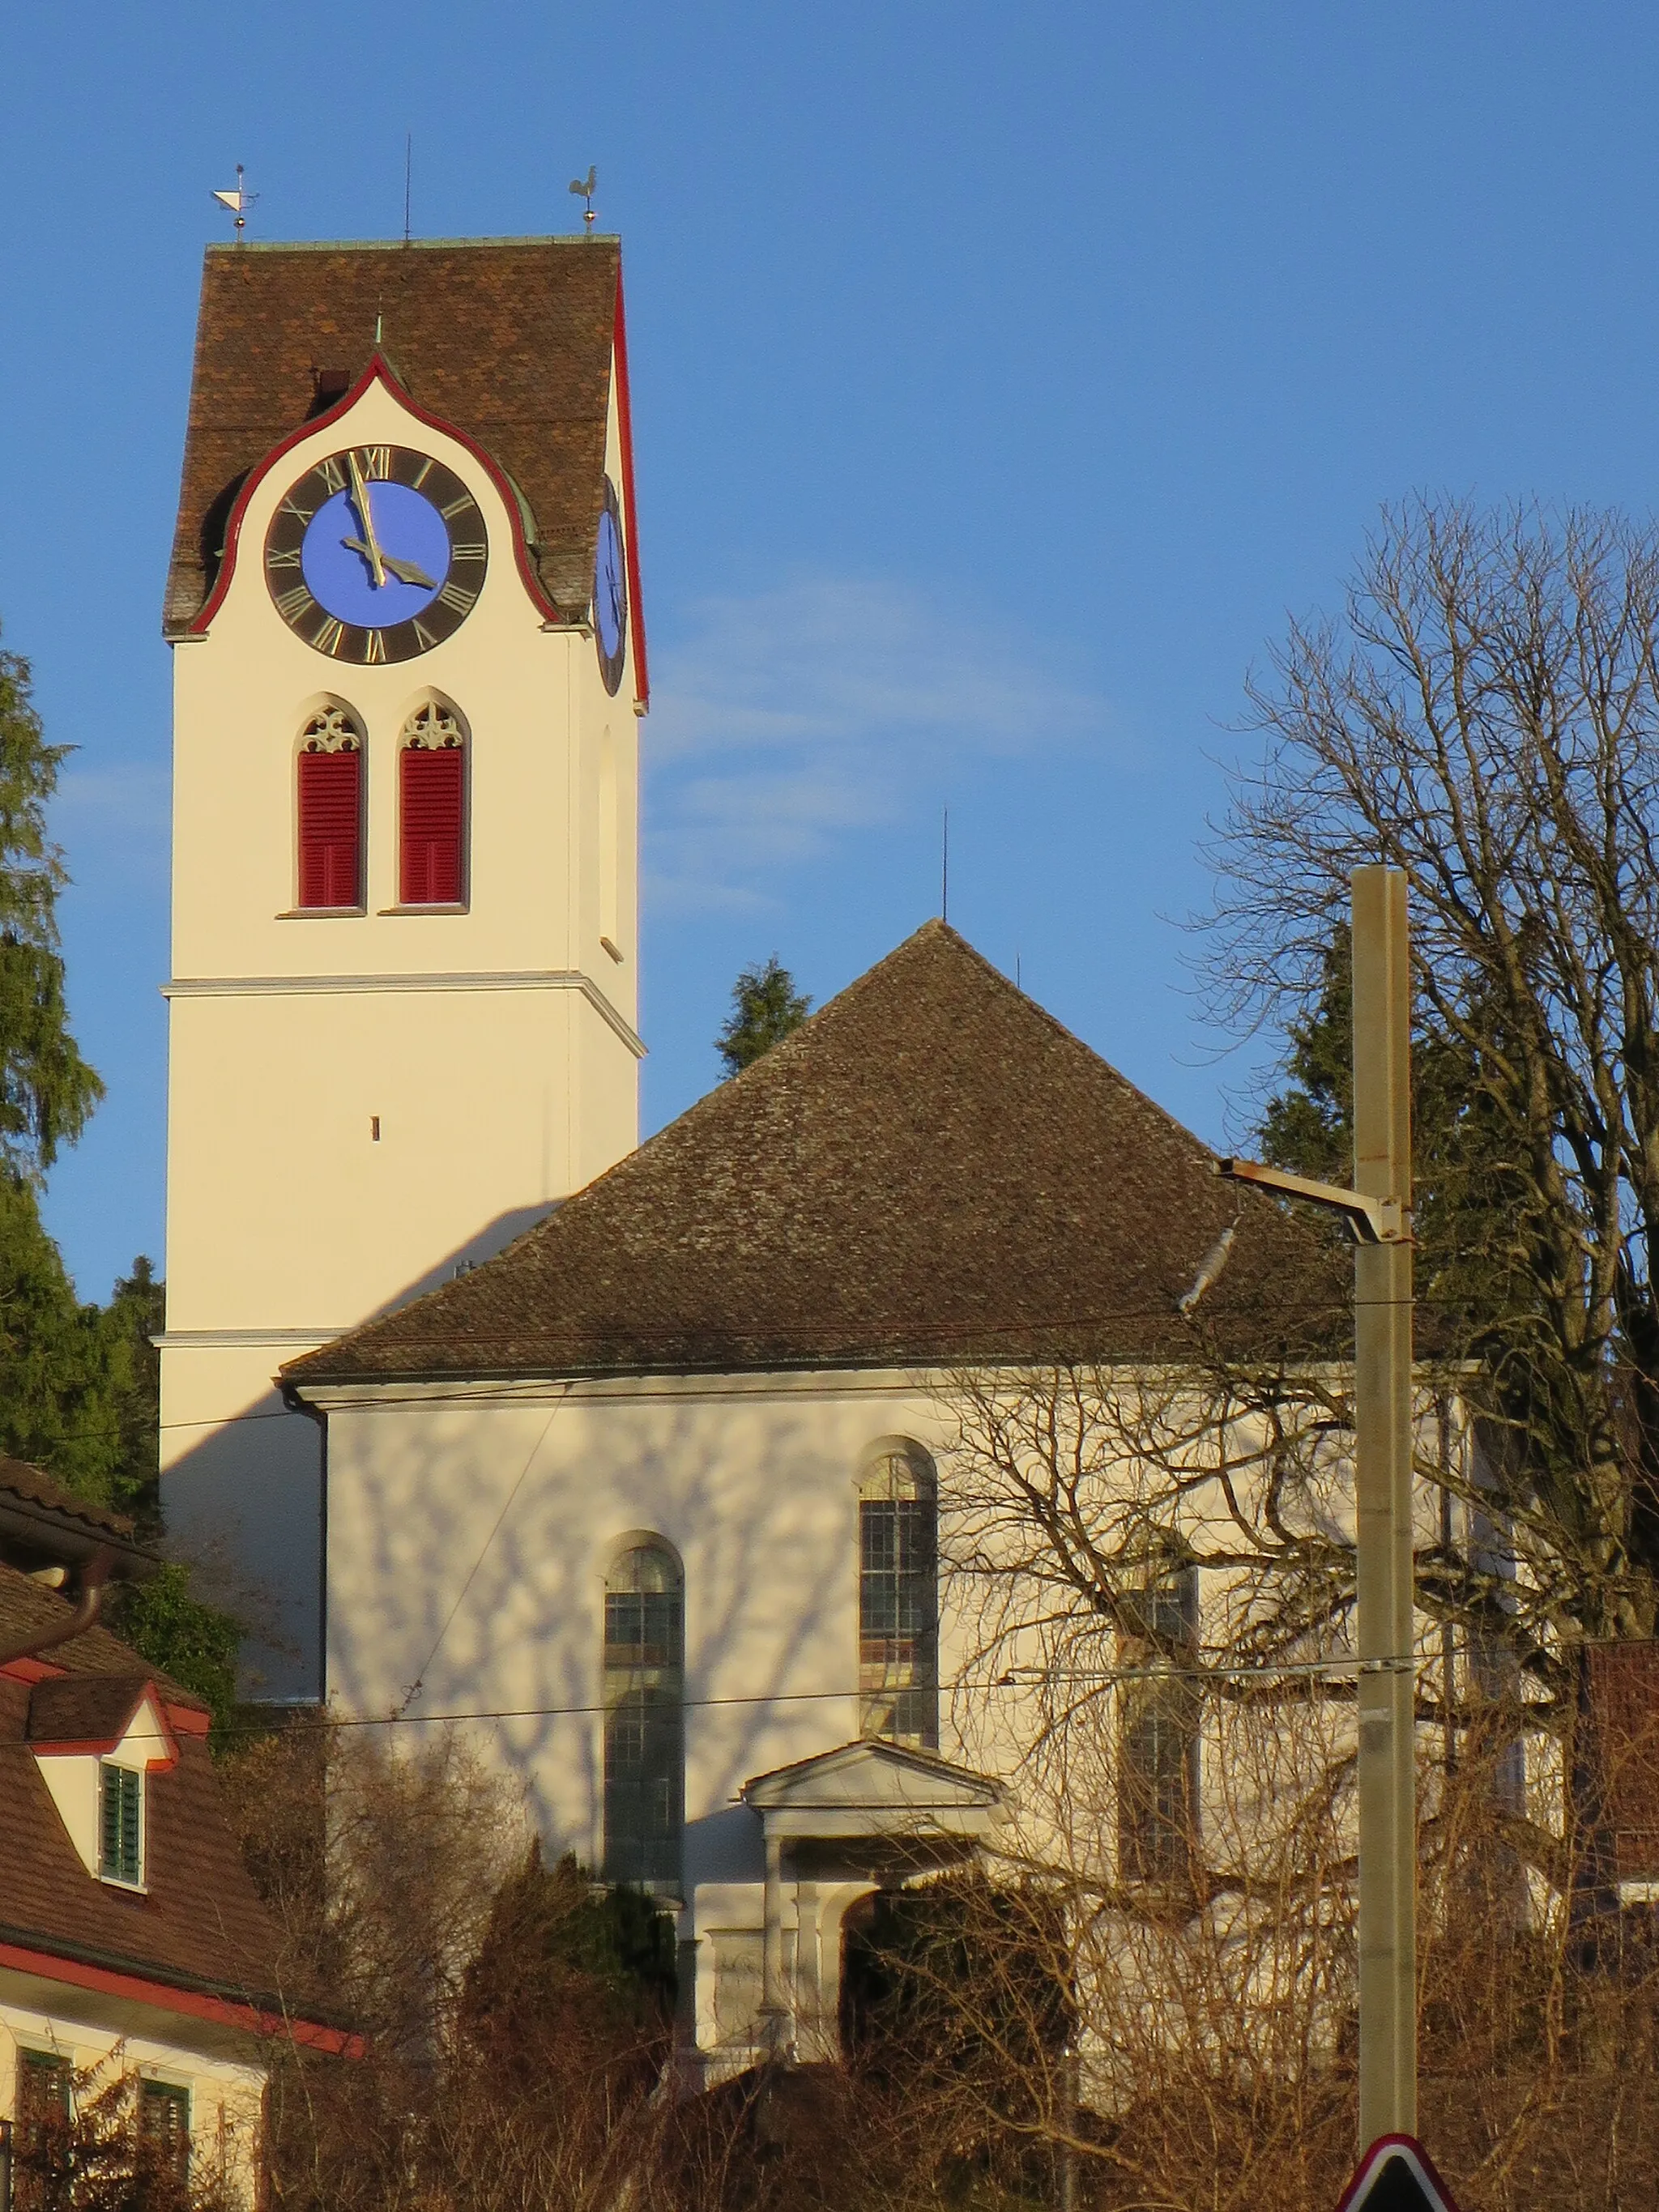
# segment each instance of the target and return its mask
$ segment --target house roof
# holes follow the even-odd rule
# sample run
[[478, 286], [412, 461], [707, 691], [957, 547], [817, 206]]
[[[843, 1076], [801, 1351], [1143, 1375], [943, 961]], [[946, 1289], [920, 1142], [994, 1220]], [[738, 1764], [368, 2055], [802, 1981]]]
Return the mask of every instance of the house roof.
[[[107, 1966], [150, 1984], [215, 1990], [246, 2002], [269, 1996], [276, 1985], [277, 1935], [250, 1881], [225, 1813], [207, 1743], [207, 1711], [201, 1699], [159, 1672], [106, 1628], [92, 1628], [53, 1649], [50, 1665], [24, 1662], [0, 1673], [0, 1942], [27, 1950], [81, 1960], [92, 1954]], [[144, 1894], [112, 1887], [84, 1868], [30, 1751], [34, 1741], [89, 1741], [125, 1729], [148, 1684], [175, 1722], [176, 1765], [152, 1769], [148, 1780]], [[40, 1612], [66, 1612], [66, 1602], [10, 1567], [0, 1566], [0, 1634]]]
[[546, 595], [570, 621], [581, 620], [590, 603], [619, 293], [620, 248], [616, 240], [552, 237], [428, 242], [210, 246], [205, 256], [180, 495], [164, 608], [163, 631], [178, 636], [202, 611], [216, 578], [229, 514], [243, 479], [271, 448], [345, 388], [327, 378], [334, 371], [352, 382], [383, 349], [414, 401], [482, 446], [513, 479], [532, 513], [531, 554]]
[[101, 1749], [112, 1748], [121, 1739], [153, 1683], [149, 1674], [139, 1673], [130, 1674], [65, 1674], [43, 1680], [34, 1684], [29, 1702], [27, 1737], [34, 1745], [96, 1745]]
[[[1226, 1344], [1326, 1341], [1347, 1299], [1326, 1244], [1267, 1200], [1218, 1180], [1208, 1149], [1000, 974], [951, 928], [932, 921], [735, 1079], [722, 1085], [489, 1262], [284, 1369], [290, 1385], [382, 1379], [942, 1365], [1067, 1358], [1121, 1359], [1190, 1354], [1199, 1325]], [[1189, 1322], [1178, 1304], [1226, 1230], [1235, 1230], [1225, 1262]]]
[[[46, 1674], [131, 1676], [141, 1671], [156, 1684], [165, 1704], [183, 1705], [201, 1712], [204, 1727], [208, 1709], [202, 1698], [147, 1662], [105, 1626], [97, 1623], [62, 1644], [52, 1646], [50, 1659], [39, 1671]], [[75, 1609], [69, 1601], [9, 1564], [0, 1563], [0, 1648], [7, 1648], [57, 1627]]]
[[76, 1497], [35, 1466], [12, 1458], [0, 1457], [0, 1558], [10, 1553], [13, 1565], [84, 1560], [100, 1549], [112, 1562], [116, 1578], [141, 1577], [155, 1571], [155, 1562], [133, 1543], [134, 1523], [127, 1516]]

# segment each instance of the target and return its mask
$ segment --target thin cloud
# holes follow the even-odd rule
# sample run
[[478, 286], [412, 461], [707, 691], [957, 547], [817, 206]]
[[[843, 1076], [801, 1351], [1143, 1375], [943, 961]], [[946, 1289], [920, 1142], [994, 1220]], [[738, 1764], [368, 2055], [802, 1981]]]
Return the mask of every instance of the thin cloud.
[[970, 623], [916, 591], [872, 580], [801, 579], [753, 597], [708, 599], [695, 608], [687, 635], [662, 656], [647, 740], [651, 804], [646, 875], [654, 902], [674, 907], [751, 908], [772, 904], [778, 874], [819, 857], [839, 836], [900, 818], [966, 753], [1002, 758], [1055, 749], [1104, 732], [1108, 711], [1099, 696], [1055, 682], [1042, 644], [1005, 620]]
[[165, 890], [168, 874], [171, 829], [169, 772], [162, 766], [118, 765], [102, 768], [71, 766], [62, 775], [50, 809], [51, 834], [64, 848], [73, 882], [88, 888], [106, 888], [116, 879]]

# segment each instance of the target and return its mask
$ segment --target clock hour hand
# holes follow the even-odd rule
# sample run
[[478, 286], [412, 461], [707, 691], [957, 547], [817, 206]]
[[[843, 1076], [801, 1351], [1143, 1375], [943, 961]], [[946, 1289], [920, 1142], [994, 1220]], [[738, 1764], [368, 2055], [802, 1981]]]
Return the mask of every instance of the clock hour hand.
[[[380, 551], [379, 556], [383, 569], [402, 582], [415, 586], [429, 589], [435, 588], [435, 581], [415, 563], [390, 556]], [[377, 549], [360, 539], [348, 538], [341, 541], [344, 549], [363, 554], [372, 559]]]
[[359, 518], [362, 532], [362, 540], [343, 541], [349, 549], [363, 553], [369, 560], [374, 582], [377, 588], [384, 586], [386, 577], [386, 563], [376, 538], [368, 489], [355, 453], [349, 451], [347, 456], [352, 486], [352, 501]]

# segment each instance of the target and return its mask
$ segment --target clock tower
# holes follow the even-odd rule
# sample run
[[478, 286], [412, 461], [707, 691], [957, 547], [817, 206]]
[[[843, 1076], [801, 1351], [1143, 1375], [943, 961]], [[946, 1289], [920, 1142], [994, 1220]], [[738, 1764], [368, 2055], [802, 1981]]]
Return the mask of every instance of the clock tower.
[[207, 255], [165, 630], [176, 652], [166, 1334], [161, 1340], [162, 1498], [174, 1538], [220, 1565], [255, 1624], [248, 1692], [270, 1698], [318, 1694], [324, 1501], [319, 1429], [277, 1395], [277, 1367], [489, 1256], [637, 1143], [636, 726], [647, 702], [619, 252], [614, 240], [558, 238], [387, 245], [212, 247]]

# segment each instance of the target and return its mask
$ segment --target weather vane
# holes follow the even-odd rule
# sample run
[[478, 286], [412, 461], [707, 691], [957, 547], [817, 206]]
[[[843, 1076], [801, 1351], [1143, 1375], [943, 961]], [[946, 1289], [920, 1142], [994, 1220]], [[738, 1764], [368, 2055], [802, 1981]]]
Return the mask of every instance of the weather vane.
[[244, 166], [240, 163], [236, 166], [236, 185], [234, 191], [214, 191], [211, 195], [233, 217], [239, 243], [246, 228], [247, 210], [254, 204], [259, 196], [246, 191]]
[[591, 165], [586, 179], [572, 179], [568, 189], [572, 194], [584, 198], [586, 203], [584, 220], [590, 236], [596, 219], [592, 200], [597, 185], [597, 167]]

